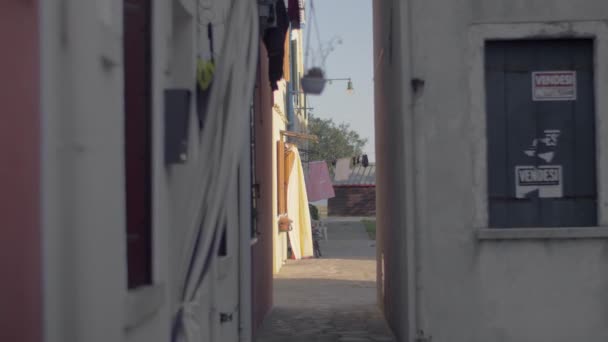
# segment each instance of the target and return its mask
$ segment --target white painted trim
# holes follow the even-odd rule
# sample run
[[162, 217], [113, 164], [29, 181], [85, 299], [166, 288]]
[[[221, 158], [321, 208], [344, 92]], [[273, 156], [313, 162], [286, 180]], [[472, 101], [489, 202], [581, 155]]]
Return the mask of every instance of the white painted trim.
[[543, 239], [547, 240], [598, 239], [604, 239], [608, 238], [608, 227], [563, 227], [558, 228], [515, 228], [497, 229], [493, 228], [489, 229], [479, 229], [477, 232], [477, 240], [532, 240]]
[[594, 65], [596, 124], [596, 151], [598, 198], [598, 226], [608, 226], [608, 99], [601, 94], [608, 94], [608, 65], [604, 62], [608, 56], [608, 23], [598, 21], [579, 21], [575, 22], [490, 24], [477, 24], [470, 26], [468, 46], [470, 101], [471, 149], [473, 157], [473, 187], [474, 209], [473, 223], [475, 228], [483, 229], [489, 226], [489, 209], [487, 195], [487, 147], [486, 124], [485, 81], [484, 66], [484, 43], [488, 40], [525, 39], [589, 38], [594, 39]]
[[142, 287], [129, 291], [125, 303], [125, 329], [132, 329], [152, 318], [161, 308], [165, 302], [165, 287], [162, 283], [158, 285], [155, 285]]

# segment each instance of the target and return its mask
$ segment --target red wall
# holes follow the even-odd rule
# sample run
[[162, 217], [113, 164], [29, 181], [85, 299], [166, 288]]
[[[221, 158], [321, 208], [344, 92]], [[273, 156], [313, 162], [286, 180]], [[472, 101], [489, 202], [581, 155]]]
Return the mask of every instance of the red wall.
[[260, 44], [260, 53], [255, 98], [255, 134], [256, 156], [255, 161], [256, 177], [255, 182], [260, 188], [260, 197], [257, 201], [257, 229], [259, 234], [257, 243], [252, 246], [252, 272], [253, 282], [252, 286], [253, 310], [253, 328], [254, 336], [273, 304], [273, 245], [272, 236], [273, 232], [272, 197], [272, 182], [273, 178], [272, 157], [275, 150], [272, 132], [272, 92], [270, 88], [268, 74], [268, 59], [266, 50], [263, 44]]
[[348, 216], [352, 217], [365, 216], [371, 217], [376, 215], [376, 190], [375, 186], [334, 186], [335, 197], [328, 200], [328, 216]]
[[2, 275], [0, 283], [0, 341], [34, 342], [42, 340], [41, 268], [40, 195], [40, 138], [39, 89], [39, 51], [38, 2], [34, 0], [1, 0], [0, 5], [0, 41], [4, 46], [0, 55], [0, 111], [1, 115], [0, 130], [0, 271]]

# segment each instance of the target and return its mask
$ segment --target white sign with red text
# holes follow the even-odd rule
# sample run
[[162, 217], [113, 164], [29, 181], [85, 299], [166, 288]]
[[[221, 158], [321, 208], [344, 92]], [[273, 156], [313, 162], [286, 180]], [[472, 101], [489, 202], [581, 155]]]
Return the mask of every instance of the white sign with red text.
[[540, 71], [532, 73], [532, 93], [534, 101], [575, 101], [577, 98], [577, 89], [576, 84], [577, 82], [576, 71]]

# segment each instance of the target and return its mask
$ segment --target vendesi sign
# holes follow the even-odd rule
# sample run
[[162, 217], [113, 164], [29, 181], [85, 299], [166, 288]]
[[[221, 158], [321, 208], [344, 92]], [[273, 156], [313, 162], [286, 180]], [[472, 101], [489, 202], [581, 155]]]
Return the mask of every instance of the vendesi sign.
[[576, 84], [577, 78], [576, 71], [540, 71], [532, 73], [532, 93], [534, 101], [575, 101], [577, 98], [577, 90]]
[[516, 198], [526, 198], [528, 194], [534, 191], [538, 191], [538, 198], [559, 198], [563, 197], [562, 175], [562, 165], [546, 165], [544, 166], [515, 166]]

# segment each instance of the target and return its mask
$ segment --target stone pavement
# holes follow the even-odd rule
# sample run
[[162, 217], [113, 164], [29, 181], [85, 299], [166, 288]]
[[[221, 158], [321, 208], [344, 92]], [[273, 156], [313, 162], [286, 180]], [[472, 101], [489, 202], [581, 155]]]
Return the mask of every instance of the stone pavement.
[[287, 262], [274, 282], [275, 306], [257, 337], [256, 342], [317, 342], [395, 341], [376, 305], [376, 276], [375, 243], [369, 239], [364, 227], [360, 222], [352, 220], [334, 220], [328, 222], [328, 241], [321, 241], [322, 258]]

